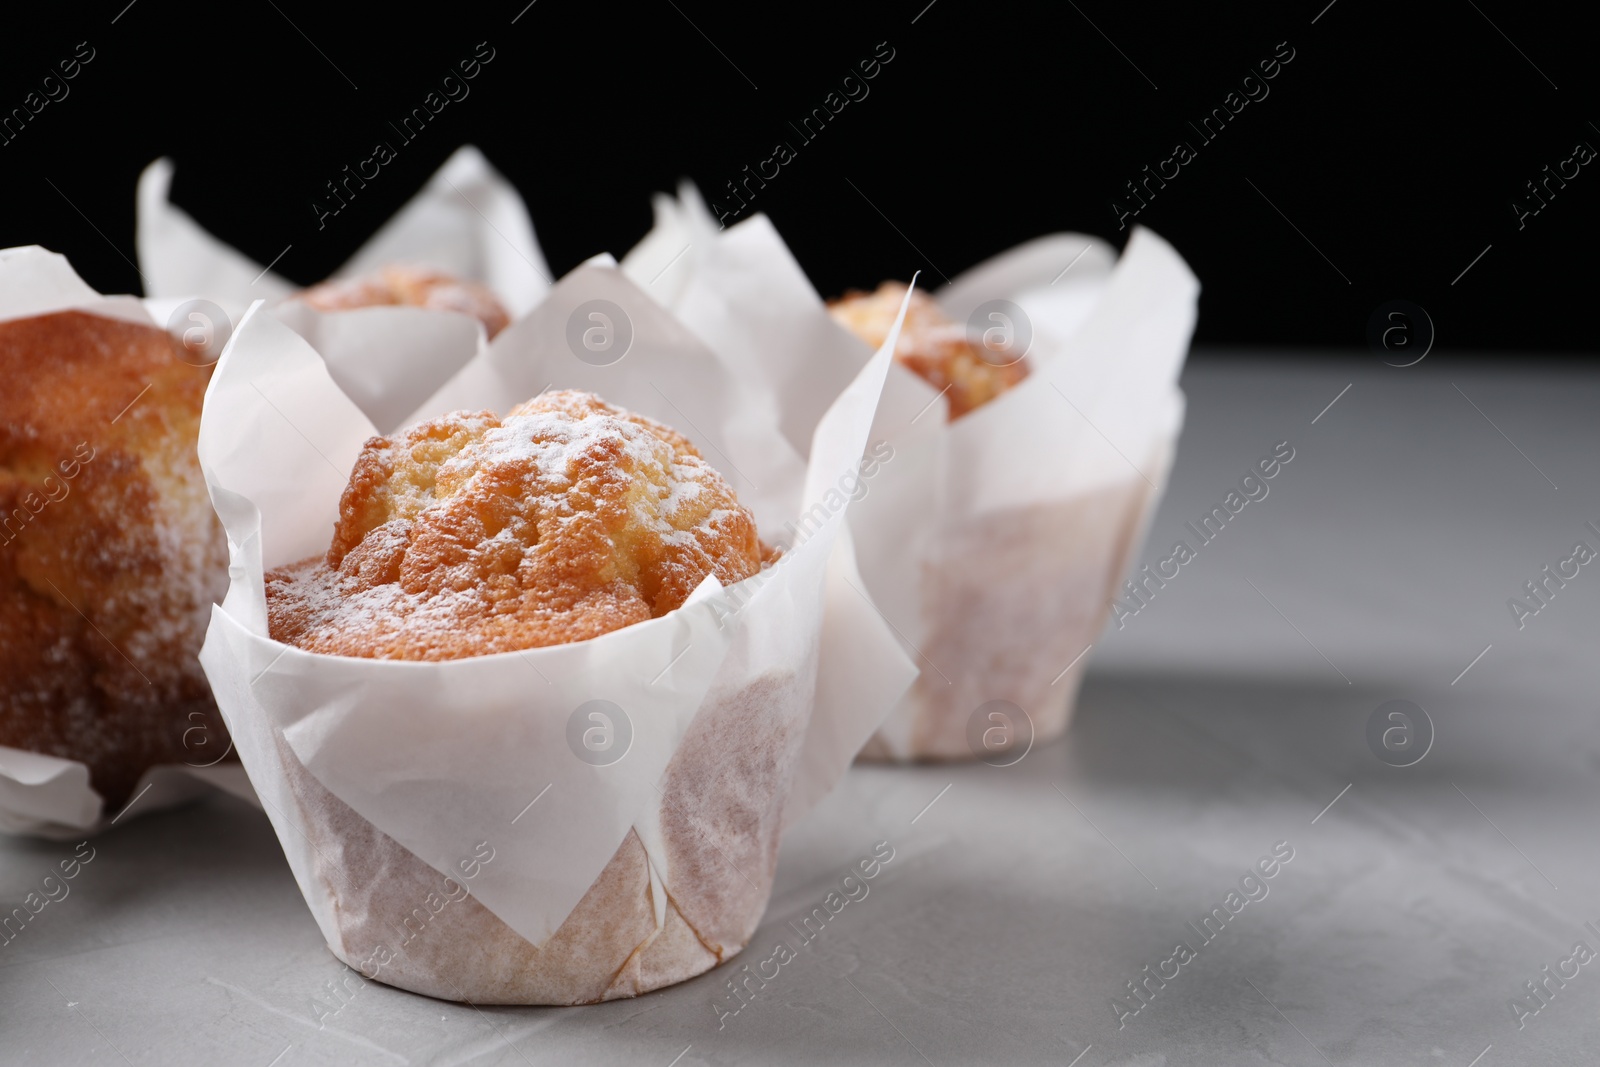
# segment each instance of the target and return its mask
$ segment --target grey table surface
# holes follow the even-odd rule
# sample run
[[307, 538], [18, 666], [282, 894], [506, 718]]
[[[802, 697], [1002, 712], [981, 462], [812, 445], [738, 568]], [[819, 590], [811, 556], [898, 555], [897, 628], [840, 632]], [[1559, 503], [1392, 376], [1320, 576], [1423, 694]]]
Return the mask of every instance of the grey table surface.
[[[1364, 354], [1338, 360], [1204, 361], [1186, 373], [1189, 417], [1170, 487], [1139, 562], [1153, 562], [1280, 440], [1296, 450], [1264, 499], [1250, 504], [1135, 616], [1097, 641], [1071, 734], [1010, 766], [859, 767], [785, 842], [774, 897], [750, 951], [712, 974], [640, 999], [578, 1009], [481, 1008], [439, 1002], [371, 983], [336, 1000], [328, 988], [349, 973], [327, 953], [262, 814], [226, 795], [122, 825], [94, 841], [95, 859], [0, 955], [0, 1064], [508, 1064], [1051, 1063], [1064, 1065], [1569, 1064], [1600, 1062], [1600, 968], [1570, 961], [1576, 941], [1600, 951], [1600, 869], [1594, 844], [1600, 805], [1600, 566], [1584, 567], [1520, 628], [1506, 602], [1600, 526], [1600, 378], [1528, 364], [1498, 367], [1434, 354], [1412, 369], [1387, 369]], [[882, 874], [719, 1028], [726, 978], [763, 956], [880, 840], [896, 851]], [[1380, 762], [1365, 740], [1369, 715], [1395, 698], [1423, 706], [1436, 733], [1426, 758], [1403, 769]], [[72, 847], [10, 838], [0, 842], [0, 902], [18, 903]], [[1209, 943], [1193, 929], [1279, 841], [1294, 854]], [[1127, 983], [1164, 970], [1180, 940], [1195, 952], [1134, 1016]], [[1538, 979], [1545, 998], [1511, 1006]]]

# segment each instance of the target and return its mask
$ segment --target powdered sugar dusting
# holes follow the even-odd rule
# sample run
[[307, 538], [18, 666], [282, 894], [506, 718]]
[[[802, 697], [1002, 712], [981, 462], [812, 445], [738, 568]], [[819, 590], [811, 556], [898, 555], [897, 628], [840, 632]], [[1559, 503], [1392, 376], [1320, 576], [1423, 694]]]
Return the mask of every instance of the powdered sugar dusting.
[[729, 585], [759, 571], [765, 553], [752, 520], [721, 476], [677, 432], [580, 392], [547, 393], [499, 418], [486, 413], [454, 413], [368, 443], [352, 474], [329, 555], [267, 576], [274, 637], [318, 651], [385, 658], [440, 659], [580, 640], [676, 609], [709, 573]]

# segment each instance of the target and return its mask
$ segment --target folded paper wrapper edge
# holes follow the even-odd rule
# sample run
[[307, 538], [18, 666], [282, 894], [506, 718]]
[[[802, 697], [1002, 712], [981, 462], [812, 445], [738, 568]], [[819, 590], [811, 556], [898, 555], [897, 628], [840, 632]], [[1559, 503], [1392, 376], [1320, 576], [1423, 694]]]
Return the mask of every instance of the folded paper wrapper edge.
[[[539, 302], [550, 283], [550, 276], [529, 215], [516, 189], [470, 144], [458, 148], [425, 184], [331, 276], [340, 279], [368, 272], [392, 262], [421, 262], [491, 286], [515, 319]], [[140, 175], [137, 190], [136, 252], [149, 297], [165, 300], [197, 296], [215, 300], [230, 316], [238, 317], [255, 299], [282, 300], [300, 286], [215, 237], [169, 198], [176, 165], [165, 156], [150, 163]]]
[[[252, 490], [236, 491], [236, 478], [225, 472], [231, 464], [248, 463], [252, 460], [237, 444], [242, 433], [253, 441], [251, 451], [259, 453], [264, 450], [273, 454], [275, 464], [298, 464], [308, 471], [316, 471], [319, 466], [335, 471], [347, 459], [353, 459], [353, 451], [370, 431], [346, 400], [343, 414], [339, 413], [339, 403], [332, 396], [339, 391], [324, 370], [320, 375], [311, 369], [316, 357], [303, 340], [269, 318], [262, 318], [254, 310], [235, 332], [213, 378], [207, 400], [207, 423], [202, 426], [202, 464], [214, 489], [214, 499], [229, 529], [233, 561], [231, 570], [234, 586], [225, 605], [214, 614], [213, 637], [225, 618], [232, 620], [232, 627], [241, 628], [238, 636], [261, 629], [265, 624], [264, 614], [255, 603], [247, 610], [242, 600], [258, 601], [256, 594], [241, 598], [241, 585], [259, 583], [262, 570], [262, 543], [277, 545], [266, 553], [274, 558], [290, 558], [305, 549], [318, 550], [317, 538], [325, 539], [327, 526], [316, 515], [327, 512], [327, 498], [336, 499], [343, 485], [315, 474], [317, 486], [327, 479], [326, 488], [308, 489], [308, 485], [300, 485], [301, 496], [323, 497], [322, 503], [307, 508], [288, 498], [288, 493], [276, 490], [270, 508], [265, 500], [258, 509], [251, 500]], [[531, 650], [525, 654], [509, 654], [433, 664], [399, 664], [374, 661], [347, 661], [339, 663], [336, 672], [332, 663], [320, 663], [310, 666], [299, 661], [310, 658], [312, 654], [301, 654], [278, 664], [276, 658], [264, 666], [255, 662], [248, 663], [254, 681], [243, 688], [237, 683], [243, 663], [224, 662], [227, 643], [219, 642], [214, 646], [209, 636], [203, 659], [221, 704], [225, 700], [232, 706], [223, 708], [231, 725], [246, 706], [244, 689], [249, 689], [248, 704], [264, 700], [280, 702], [268, 716], [279, 724], [290, 723], [285, 736], [303, 738], [293, 744], [297, 747], [308, 743], [314, 747], [297, 753], [307, 770], [343, 801], [351, 804], [365, 817], [375, 819], [379, 826], [437, 870], [447, 873], [450, 869], [449, 857], [438, 843], [448, 837], [435, 834], [425, 844], [414, 834], [416, 817], [420, 809], [413, 797], [405, 818], [396, 818], [394, 811], [386, 808], [406, 786], [391, 780], [379, 794], [353, 785], [351, 780], [339, 781], [338, 764], [319, 759], [318, 744], [325, 749], [329, 738], [338, 734], [337, 724], [319, 726], [316, 733], [308, 734], [293, 723], [307, 721], [305, 708], [294, 711], [283, 706], [284, 691], [275, 690], [286, 665], [293, 664], [293, 671], [305, 670], [302, 683], [320, 673], [331, 676], [338, 672], [355, 687], [342, 690], [353, 704], [341, 705], [346, 711], [362, 702], [361, 682], [349, 681], [359, 675], [381, 678], [399, 668], [410, 668], [409, 677], [421, 679], [436, 674], [441, 678], [453, 671], [452, 679], [465, 679], [473, 671], [486, 672], [496, 669], [488, 660], [534, 658], [542, 664], [540, 674], [554, 678], [557, 685], [571, 687], [561, 672], [575, 673], [580, 678], [586, 673], [580, 668], [574, 672], [569, 664], [557, 667], [563, 658], [572, 659], [574, 655], [596, 655], [604, 645], [657, 640], [649, 635], [661, 631], [658, 624], [677, 625], [669, 616], [651, 622], [638, 624], [583, 644]], [[519, 905], [510, 899], [516, 892], [526, 896], [526, 884], [493, 888], [493, 877], [486, 878], [474, 895], [531, 943], [537, 945], [558, 927], [570, 908], [574, 885], [579, 896], [590, 884], [607, 857], [615, 850], [623, 834], [641, 821], [636, 809], [640, 803], [636, 798], [628, 816], [614, 819], [621, 833], [603, 835], [603, 844], [597, 848], [591, 845], [586, 851], [598, 853], [598, 862], [592, 857], [577, 874], [568, 873], [568, 892], [554, 894], [562, 900], [541, 912], [539, 907]], [[819, 425], [818, 439], [823, 447], [813, 446], [819, 461], [846, 467], [853, 465], [853, 461], [843, 462], [846, 455], [859, 455], [864, 446], [871, 413], [886, 370], [888, 357], [886, 352], [882, 358], [865, 366], [855, 384], [841, 394], [834, 408], [830, 410], [831, 427]], [[814, 576], [805, 580], [816, 588], [802, 597], [821, 600], [824, 594], [826, 571], [838, 545], [831, 536], [817, 538], [815, 546], [803, 546], [791, 554], [794, 562], [785, 571], [796, 576], [787, 583], [793, 585], [804, 571]], [[837, 737], [819, 737], [816, 745], [810, 744], [812, 731], [808, 730], [805, 745], [806, 757], [802, 761], [814, 778], [820, 765], [841, 775], [853, 749], [841, 758], [833, 751], [834, 761], [840, 765], [832, 768], [826, 754], [847, 742]], [[763, 598], [776, 602], [785, 582], [770, 579], [737, 610], [743, 633], [764, 615], [776, 615], [776, 608], [763, 606]], [[887, 668], [879, 666], [874, 692], [880, 695], [889, 688], [897, 692], [910, 682], [910, 670], [896, 647], [900, 664], [891, 660]], [[274, 418], [283, 421], [298, 421], [317, 438], [315, 443], [303, 432], [297, 433], [301, 440], [295, 442], [280, 426], [266, 443], [255, 438], [258, 433], [267, 430]], [[827, 782], [826, 786], [814, 787], [804, 796], [798, 793], [784, 806], [783, 821], [789, 822], [833, 782]], [[262, 405], [259, 400], [250, 401], [258, 410], [254, 417], [240, 410], [241, 382], [247, 383], [250, 390], [278, 401]], [[494, 776], [475, 766], [471, 775], [458, 775], [453, 784], [459, 788], [463, 782], [470, 782], [470, 790], [489, 791], [484, 781]], [[239, 734], [241, 751], [260, 791], [263, 785], [258, 772], [265, 760], [254, 759], [248, 750], [247, 729]], [[560, 867], [561, 850], [553, 839], [539, 842], [539, 853], [545, 860], [545, 868]], [[715, 623], [717, 616], [707, 607], [696, 605], [673, 613], [690, 622], [699, 615]], [[273, 526], [274, 518], [263, 513], [300, 507], [299, 517], [287, 523], [279, 522], [276, 534]], [[318, 406], [326, 417], [313, 421], [300, 418], [307, 405]], [[743, 650], [740, 655], [772, 658], [773, 649], [756, 647]], [[301, 882], [315, 911], [318, 907], [317, 896], [301, 877]], [[696, 669], [716, 674], [717, 664], [714, 658]], [[675, 673], [688, 672], [694, 661], [692, 657], [674, 668]], [[338, 747], [341, 761], [347, 758], [353, 747], [342, 742]], [[452, 743], [447, 739], [435, 737], [434, 751]], [[263, 633], [256, 633], [247, 643], [269, 642]], [[338, 716], [326, 702], [316, 713]], [[340, 687], [330, 680], [323, 688], [325, 693], [333, 693]], [[293, 390], [284, 389], [275, 379], [281, 375], [284, 382], [293, 382]], [[834, 532], [843, 528], [843, 512], [832, 525]], [[688, 711], [690, 721], [700, 704], [696, 697]], [[325, 916], [318, 916], [326, 934], [330, 925]], [[299, 546], [291, 552], [285, 546], [285, 538]], [[546, 777], [558, 782], [560, 773], [553, 770]], [[825, 476], [812, 471], [808, 482]], [[680, 739], [689, 720], [679, 723]], [[708, 645], [715, 645], [708, 632], [703, 641]], [[287, 850], [290, 840], [279, 826]], [[676, 646], [669, 642], [662, 652], [673, 651]], [[764, 625], [770, 629], [778, 624], [769, 619]], [[339, 660], [343, 657], [319, 657], [325, 661]], [[313, 397], [320, 390], [325, 399], [320, 401]], [[342, 420], [346, 428], [328, 425]], [[257, 529], [246, 529], [253, 518]], [[835, 684], [831, 690], [835, 692], [845, 687]], [[674, 873], [669, 871], [662, 874], [670, 880]], [[696, 642], [691, 641], [684, 647], [691, 650]], [[505, 868], [496, 865], [495, 875]], [[662, 663], [671, 657], [660, 655]], [[653, 658], [649, 670], [655, 671]], [[783, 633], [779, 625], [774, 633]], [[570, 760], [563, 751], [560, 757]], [[292, 526], [297, 532], [287, 532]], [[781, 563], [778, 570], [785, 570]]]

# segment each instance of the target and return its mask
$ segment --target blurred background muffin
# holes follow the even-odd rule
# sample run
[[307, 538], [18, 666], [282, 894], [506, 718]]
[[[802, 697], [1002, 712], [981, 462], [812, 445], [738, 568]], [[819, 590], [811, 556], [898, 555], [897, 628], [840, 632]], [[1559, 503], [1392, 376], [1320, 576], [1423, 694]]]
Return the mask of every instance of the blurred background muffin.
[[477, 319], [484, 325], [488, 337], [492, 338], [510, 323], [510, 315], [494, 292], [484, 284], [458, 278], [437, 269], [411, 264], [390, 264], [374, 272], [351, 278], [325, 281], [298, 294], [296, 298], [321, 311], [336, 311], [379, 306], [404, 306], [461, 313]]
[[0, 745], [83, 761], [89, 766], [91, 784], [112, 809], [126, 800], [145, 768], [162, 762], [210, 763], [228, 749], [226, 734], [197, 659], [212, 604], [227, 588], [227, 543], [209, 500], [196, 455], [197, 427], [210, 370], [185, 361], [180, 343], [156, 326], [70, 311], [0, 323], [0, 507]]
[[[895, 350], [896, 359], [949, 397], [949, 417], [952, 421], [991, 400], [1023, 380], [1029, 371], [1025, 360], [1001, 349], [992, 351], [970, 339], [964, 326], [949, 319], [933, 298], [919, 290], [913, 292]], [[874, 292], [852, 291], [828, 305], [834, 319], [875, 349], [885, 343], [906, 294], [906, 283], [886, 281]]]

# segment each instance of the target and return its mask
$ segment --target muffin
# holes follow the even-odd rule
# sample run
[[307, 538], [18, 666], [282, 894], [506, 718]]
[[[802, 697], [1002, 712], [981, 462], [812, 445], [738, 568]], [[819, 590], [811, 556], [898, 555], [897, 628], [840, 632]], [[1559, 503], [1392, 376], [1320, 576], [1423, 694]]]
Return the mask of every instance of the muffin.
[[510, 323], [510, 315], [500, 300], [488, 286], [477, 282], [460, 279], [440, 270], [413, 264], [390, 264], [374, 272], [347, 279], [328, 280], [302, 291], [295, 298], [320, 311], [336, 311], [385, 306], [405, 306], [465, 314], [480, 321], [491, 339]]
[[[328, 553], [265, 574], [268, 632], [273, 639], [316, 654], [374, 660], [446, 661], [588, 640], [677, 610], [708, 575], [728, 586], [755, 575], [776, 558], [725, 480], [679, 432], [580, 391], [543, 393], [498, 417], [489, 412], [454, 412], [365, 443], [343, 492]], [[479, 900], [465, 876], [447, 878], [336, 795], [303, 765], [281, 730], [264, 726], [251, 773], [281, 780], [295, 830], [285, 848], [309, 866], [309, 902], [332, 901], [324, 930], [333, 953], [367, 977], [440, 998], [486, 1003], [579, 1004], [632, 996], [703, 973], [743, 949], [760, 921], [775, 870], [786, 796], [804, 738], [815, 652], [799, 652], [767, 667], [730, 655], [649, 797], [654, 812], [627, 832], [616, 852], [552, 934], [537, 946]], [[576, 801], [552, 794], [545, 817]], [[478, 860], [489, 863], [495, 848], [486, 841]]]
[[[988, 402], [1025, 379], [1029, 371], [1025, 360], [972, 343], [964, 327], [948, 318], [934, 299], [919, 289], [912, 292], [895, 351], [896, 359], [942, 392], [948, 391], [949, 417], [952, 421]], [[874, 348], [882, 347], [898, 315], [908, 287], [900, 282], [883, 282], [875, 292], [853, 291], [828, 305], [833, 319]]]
[[755, 574], [768, 557], [751, 516], [719, 473], [676, 431], [581, 392], [559, 390], [520, 404], [501, 419], [488, 412], [455, 412], [367, 442], [353, 467], [328, 553], [267, 574], [271, 637], [314, 652], [382, 659], [445, 660], [584, 640], [676, 610], [708, 574], [728, 586]]
[[186, 363], [176, 340], [158, 327], [68, 310], [0, 323], [0, 457], [0, 744], [87, 763], [91, 784], [111, 809], [125, 802], [144, 770], [159, 763], [207, 761], [228, 749], [225, 731], [197, 659], [212, 606], [227, 587], [227, 542], [209, 501], [195, 452], [202, 402], [211, 370]]
[[[890, 436], [898, 455], [884, 492], [868, 496], [850, 519], [866, 589], [915, 650], [924, 670], [859, 755], [866, 760], [979, 760], [1005, 766], [1066, 732], [1088, 660], [1164, 485], [1183, 411], [1176, 380], [1194, 323], [1197, 281], [1169, 245], [1140, 229], [1118, 263], [1100, 243], [1067, 234], [1038, 239], [973, 269], [941, 293], [947, 305], [984, 307], [1026, 298], [1038, 341], [1024, 362], [992, 347], [998, 338], [949, 321], [934, 298], [911, 292], [895, 358], [948, 396], [950, 421], [938, 434]], [[884, 343], [906, 289], [888, 282], [871, 294], [855, 293], [829, 307], [833, 320], [873, 345]], [[926, 515], [905, 515], [901, 500], [930, 501]], [[976, 412], [1010, 392], [1004, 411]], [[1018, 463], [1018, 457], [1052, 456], [1050, 463]], [[1063, 289], [1051, 288], [1087, 256]], [[1141, 594], [1165, 580], [1145, 575]]]

